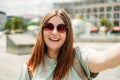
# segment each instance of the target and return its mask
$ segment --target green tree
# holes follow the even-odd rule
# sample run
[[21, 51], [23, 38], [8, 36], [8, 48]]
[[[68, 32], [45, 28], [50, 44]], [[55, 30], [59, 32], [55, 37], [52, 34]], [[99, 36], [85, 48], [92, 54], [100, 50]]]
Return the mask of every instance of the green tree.
[[107, 27], [106, 28], [107, 30], [106, 31], [107, 33], [110, 29], [111, 31], [112, 23], [104, 17], [101, 17], [100, 22], [101, 26]]
[[102, 26], [106, 26], [107, 19], [105, 17], [101, 17], [100, 20], [101, 27]]
[[[23, 20], [22, 18], [17, 17], [13, 17], [11, 21], [12, 29], [17, 30], [15, 29], [26, 29], [27, 25]], [[24, 27], [25, 27], [26, 28], [24, 28]]]
[[7, 21], [6, 21], [4, 25], [4, 29], [6, 34], [10, 34], [11, 30], [11, 23]]
[[9, 22], [7, 21], [4, 26], [5, 29], [11, 31], [12, 30], [13, 32], [13, 29], [16, 33], [20, 33], [27, 30], [27, 26], [28, 26], [22, 18], [18, 17], [13, 17]]
[[107, 26], [105, 27], [112, 27], [112, 24], [108, 19], [105, 25]]
[[11, 23], [7, 21], [6, 21], [4, 25], [4, 29], [7, 30], [11, 30]]
[[19, 18], [17, 17], [13, 17], [11, 21], [11, 25], [13, 30], [19, 29], [20, 23]]

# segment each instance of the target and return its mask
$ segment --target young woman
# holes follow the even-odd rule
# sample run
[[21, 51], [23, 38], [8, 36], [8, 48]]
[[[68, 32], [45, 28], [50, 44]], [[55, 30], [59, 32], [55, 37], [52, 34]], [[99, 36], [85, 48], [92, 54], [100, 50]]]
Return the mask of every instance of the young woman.
[[107, 69], [116, 67], [116, 66], [120, 65], [120, 58], [119, 60], [120, 54], [120, 45], [119, 43], [116, 45], [106, 50], [102, 51], [97, 51], [91, 48], [82, 47], [76, 48], [73, 47], [73, 33], [71, 21], [68, 15], [65, 10], [61, 9], [54, 9], [46, 14], [42, 20], [40, 24], [40, 28], [35, 46], [34, 47], [32, 54], [28, 61], [25, 63], [23, 68], [18, 79], [19, 80], [30, 80], [30, 73], [33, 77], [32, 76], [32, 80], [82, 80], [82, 79], [78, 74], [73, 65], [75, 57], [76, 56], [77, 56], [88, 78], [91, 79], [96, 75], [100, 72]]

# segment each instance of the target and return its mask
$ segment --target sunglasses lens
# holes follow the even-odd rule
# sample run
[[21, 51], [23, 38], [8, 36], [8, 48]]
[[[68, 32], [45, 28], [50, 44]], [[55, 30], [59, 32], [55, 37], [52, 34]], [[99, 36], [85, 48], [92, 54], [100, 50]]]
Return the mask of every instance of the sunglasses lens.
[[57, 27], [58, 32], [63, 33], [66, 31], [66, 26], [63, 24], [59, 24]]
[[[46, 31], [50, 31], [54, 30], [54, 27], [52, 23], [45, 23], [44, 26], [44, 30]], [[58, 24], [57, 29], [58, 32], [63, 33], [66, 31], [66, 25], [64, 24]]]
[[53, 24], [49, 23], [46, 23], [44, 26], [44, 30], [49, 31], [50, 29], [50, 31], [54, 29], [54, 28]]

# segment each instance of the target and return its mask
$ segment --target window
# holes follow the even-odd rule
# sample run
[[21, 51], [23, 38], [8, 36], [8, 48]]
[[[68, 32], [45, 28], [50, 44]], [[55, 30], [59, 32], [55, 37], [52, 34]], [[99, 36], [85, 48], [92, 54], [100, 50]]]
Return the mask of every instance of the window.
[[114, 0], [114, 2], [120, 2], [120, 0]]
[[120, 6], [114, 6], [114, 11], [120, 11]]
[[114, 18], [119, 18], [120, 17], [119, 13], [115, 13], [114, 16]]
[[104, 11], [104, 7], [101, 7], [100, 10], [100, 12], [103, 12]]
[[100, 0], [100, 3], [104, 3], [106, 1], [104, 0]]
[[92, 11], [88, 8], [87, 11], [89, 13]]
[[109, 13], [112, 9], [112, 7], [110, 5], [108, 8], [107, 6], [107, 10]]
[[86, 4], [89, 5], [91, 4], [91, 1], [86, 1]]
[[94, 4], [97, 3], [97, 0], [94, 0], [93, 2]]
[[111, 0], [107, 0], [108, 3], [111, 3], [113, 1]]
[[95, 8], [94, 7], [93, 12], [97, 12], [97, 8]]
[[104, 16], [104, 14], [100, 14], [100, 18]]
[[114, 21], [114, 25], [116, 26], [119, 26], [119, 21]]

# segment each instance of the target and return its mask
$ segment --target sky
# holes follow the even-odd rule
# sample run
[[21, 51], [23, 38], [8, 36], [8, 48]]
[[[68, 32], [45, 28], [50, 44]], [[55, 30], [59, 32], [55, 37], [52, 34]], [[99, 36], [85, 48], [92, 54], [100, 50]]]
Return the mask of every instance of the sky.
[[2, 11], [6, 13], [8, 15], [19, 15], [24, 14], [22, 15], [27, 14], [42, 15], [46, 12], [50, 10], [52, 6], [51, 5], [52, 3], [57, 2], [63, 2], [76, 1], [80, 1], [78, 0], [0, 0], [0, 11]]

